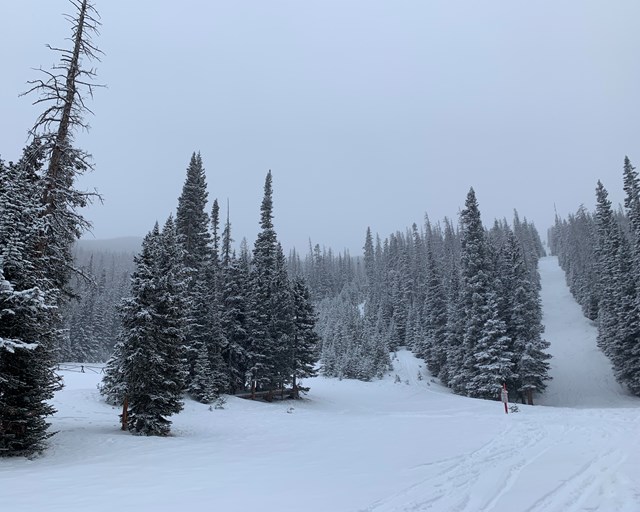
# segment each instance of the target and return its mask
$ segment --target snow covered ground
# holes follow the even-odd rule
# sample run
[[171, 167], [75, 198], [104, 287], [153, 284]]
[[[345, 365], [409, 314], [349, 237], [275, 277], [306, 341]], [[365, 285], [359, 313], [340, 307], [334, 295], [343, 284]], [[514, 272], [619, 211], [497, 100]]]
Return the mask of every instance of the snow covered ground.
[[595, 331], [569, 296], [554, 258], [541, 261], [547, 339], [552, 342], [554, 380], [541, 406], [519, 406], [520, 413], [505, 415], [501, 403], [456, 397], [426, 376], [422, 364], [405, 351], [398, 352], [393, 371], [382, 381], [367, 383], [316, 378], [306, 382], [312, 389], [306, 400], [267, 404], [230, 398], [224, 410], [211, 410], [206, 406], [187, 400], [185, 411], [174, 417], [174, 436], [165, 439], [136, 437], [118, 430], [118, 411], [100, 401], [96, 388], [98, 374], [64, 372], [66, 387], [55, 399], [54, 429], [58, 431], [47, 454], [34, 460], [0, 460], [0, 511], [165, 511], [186, 510], [339, 512], [344, 511], [449, 511], [466, 512], [640, 511], [640, 400], [625, 395], [612, 379], [608, 364], [595, 347]]

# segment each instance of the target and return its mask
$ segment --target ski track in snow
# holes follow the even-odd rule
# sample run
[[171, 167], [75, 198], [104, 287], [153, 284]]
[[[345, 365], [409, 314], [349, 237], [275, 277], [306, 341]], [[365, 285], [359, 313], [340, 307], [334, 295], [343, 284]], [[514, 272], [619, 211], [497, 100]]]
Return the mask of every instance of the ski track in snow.
[[302, 512], [636, 512], [640, 511], [640, 400], [627, 395], [613, 379], [608, 362], [595, 346], [595, 328], [583, 316], [568, 292], [555, 258], [544, 258], [540, 264], [546, 337], [551, 343], [553, 381], [537, 406], [519, 406], [521, 412], [505, 415], [501, 403], [455, 396], [427, 373], [424, 364], [404, 349], [393, 355], [394, 368], [382, 381], [365, 382], [318, 378], [305, 381], [312, 389], [306, 400], [265, 404], [230, 397], [224, 411], [186, 400], [184, 412], [173, 417], [173, 436], [164, 439], [134, 437], [118, 429], [118, 410], [101, 402], [95, 386], [100, 376], [65, 372], [66, 388], [53, 399], [58, 412], [53, 418], [53, 429], [59, 431], [44, 456], [31, 460], [0, 459], [0, 512], [83, 512], [204, 510]]

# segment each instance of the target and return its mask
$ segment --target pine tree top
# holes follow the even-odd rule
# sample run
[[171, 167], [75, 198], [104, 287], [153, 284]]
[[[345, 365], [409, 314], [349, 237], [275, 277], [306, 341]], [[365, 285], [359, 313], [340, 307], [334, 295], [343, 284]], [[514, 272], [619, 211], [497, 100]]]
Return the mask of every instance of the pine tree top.
[[269, 170], [265, 180], [263, 200], [261, 206], [261, 218], [260, 225], [263, 230], [269, 230], [273, 229], [273, 204], [272, 177], [271, 170]]

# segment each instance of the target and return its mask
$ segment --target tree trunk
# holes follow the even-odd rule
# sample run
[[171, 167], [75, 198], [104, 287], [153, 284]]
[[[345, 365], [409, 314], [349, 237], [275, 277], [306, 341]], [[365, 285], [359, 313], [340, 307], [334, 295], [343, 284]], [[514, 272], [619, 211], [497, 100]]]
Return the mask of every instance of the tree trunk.
[[292, 390], [292, 394], [294, 399], [298, 399], [299, 397], [299, 391], [298, 391], [296, 375], [294, 373], [293, 377]]
[[121, 430], [125, 431], [127, 430], [128, 416], [128, 396], [125, 394], [123, 405], [122, 420]]

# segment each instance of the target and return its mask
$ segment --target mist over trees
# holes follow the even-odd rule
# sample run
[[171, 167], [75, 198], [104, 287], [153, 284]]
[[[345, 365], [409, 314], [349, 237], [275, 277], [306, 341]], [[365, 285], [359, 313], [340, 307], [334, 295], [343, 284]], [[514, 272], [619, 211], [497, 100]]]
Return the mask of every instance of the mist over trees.
[[553, 254], [557, 255], [561, 266], [565, 271], [568, 285], [577, 302], [581, 305], [585, 315], [598, 325], [598, 345], [611, 361], [616, 379], [634, 394], [640, 397], [640, 180], [628, 157], [625, 156], [622, 173], [625, 196], [624, 206], [614, 210], [603, 183], [598, 182], [595, 189], [596, 201], [596, 212], [589, 212], [582, 206], [565, 220], [557, 216], [555, 224], [549, 231], [550, 248]]

